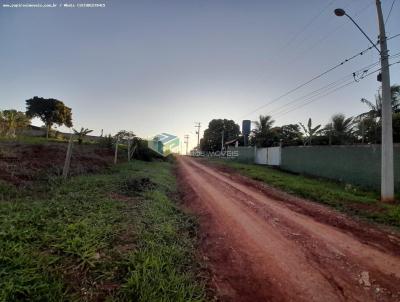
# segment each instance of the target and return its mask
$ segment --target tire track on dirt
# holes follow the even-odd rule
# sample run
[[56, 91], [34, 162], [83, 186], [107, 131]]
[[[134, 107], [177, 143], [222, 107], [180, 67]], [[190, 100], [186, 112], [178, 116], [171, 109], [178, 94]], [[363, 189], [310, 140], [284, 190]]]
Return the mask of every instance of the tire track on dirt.
[[[219, 172], [203, 165], [190, 158], [179, 158], [180, 174], [186, 184], [191, 187], [198, 202], [198, 209], [207, 214], [207, 219], [214, 221], [215, 230], [223, 239], [224, 244], [234, 248], [236, 253], [236, 258], [240, 258], [242, 271], [237, 271], [236, 275], [247, 274], [242, 270], [248, 267], [252, 274], [249, 278], [254, 280], [254, 284], [268, 284], [268, 289], [258, 288], [257, 295], [271, 301], [397, 301], [400, 281], [400, 260], [397, 256], [385, 253], [362, 243], [355, 238], [331, 226], [318, 222], [307, 216], [293, 211], [259, 191], [226, 177]], [[251, 297], [238, 294], [234, 289], [230, 301], [251, 301]], [[219, 283], [230, 283], [229, 278]]]

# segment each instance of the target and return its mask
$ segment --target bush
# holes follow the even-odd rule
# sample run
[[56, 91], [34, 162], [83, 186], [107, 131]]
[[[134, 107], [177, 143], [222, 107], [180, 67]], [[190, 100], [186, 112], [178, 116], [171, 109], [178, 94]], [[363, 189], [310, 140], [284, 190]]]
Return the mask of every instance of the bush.
[[100, 138], [99, 142], [98, 142], [101, 147], [109, 149], [113, 149], [114, 147], [114, 139], [110, 134], [106, 136]]
[[139, 139], [136, 143], [137, 145], [135, 146], [137, 146], [134, 153], [133, 154], [133, 158], [140, 160], [147, 161], [151, 161], [154, 159], [163, 159], [163, 156], [152, 150], [148, 147], [148, 145], [147, 141]]

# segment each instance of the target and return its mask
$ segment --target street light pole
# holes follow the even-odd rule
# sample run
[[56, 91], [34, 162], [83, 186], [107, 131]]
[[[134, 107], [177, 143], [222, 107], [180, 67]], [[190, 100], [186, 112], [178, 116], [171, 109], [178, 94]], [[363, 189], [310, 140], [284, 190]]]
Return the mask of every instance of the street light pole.
[[390, 78], [389, 67], [389, 56], [387, 46], [387, 42], [385, 30], [385, 22], [384, 22], [380, 0], [376, 0], [378, 18], [380, 34], [379, 38], [381, 59], [382, 89], [382, 115], [381, 119], [382, 123], [382, 129], [381, 172], [381, 197], [382, 201], [394, 201], [394, 182], [393, 159], [392, 111], [391, 100]]
[[341, 16], [346, 15], [352, 22], [360, 31], [368, 40], [379, 53], [381, 51], [376, 47], [376, 43], [373, 42], [369, 37], [363, 30], [355, 21], [355, 20], [342, 9], [335, 9], [335, 11], [334, 11], [336, 16]]
[[393, 160], [393, 148], [392, 109], [391, 102], [390, 79], [388, 54], [386, 34], [385, 33], [385, 25], [380, 0], [376, 0], [377, 13], [380, 33], [379, 37], [380, 51], [368, 36], [354, 20], [342, 9], [335, 9], [335, 16], [347, 16], [357, 27], [369, 41], [378, 51], [380, 53], [381, 63], [382, 93], [382, 107], [381, 120], [382, 124], [381, 169], [381, 200], [384, 201], [389, 202], [394, 200], [394, 183]]

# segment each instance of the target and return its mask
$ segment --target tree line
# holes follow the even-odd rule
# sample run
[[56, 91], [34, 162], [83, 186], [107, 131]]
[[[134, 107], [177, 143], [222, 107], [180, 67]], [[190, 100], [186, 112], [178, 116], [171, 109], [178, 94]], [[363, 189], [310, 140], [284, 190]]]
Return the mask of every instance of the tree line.
[[[73, 127], [72, 118], [72, 109], [64, 104], [65, 103], [57, 99], [38, 97], [36, 96], [25, 101], [26, 105], [26, 111], [24, 112], [13, 109], [5, 110], [0, 110], [0, 136], [6, 136], [4, 137], [14, 138], [30, 126], [32, 118], [38, 118], [43, 122], [46, 132], [46, 138], [48, 139], [52, 131], [52, 128], [55, 124], [59, 126], [63, 125], [69, 128]], [[82, 127], [78, 130], [72, 128], [73, 132], [77, 139], [78, 144], [82, 144], [84, 137], [94, 131], [87, 128]], [[121, 131], [116, 135], [122, 139], [125, 139], [127, 135], [128, 131]]]
[[56, 124], [60, 126], [64, 125], [68, 127], [72, 127], [72, 110], [59, 100], [51, 98], [44, 98], [35, 96], [33, 98], [26, 100], [26, 111], [24, 112], [13, 109], [5, 110], [0, 111], [0, 136], [15, 137], [30, 125], [31, 119], [37, 117], [45, 124], [46, 132], [46, 137], [48, 138], [52, 126]]
[[[260, 115], [258, 120], [253, 122], [254, 128], [251, 133], [249, 139], [250, 146], [264, 147], [268, 147], [280, 145], [286, 146], [305, 145], [332, 145], [355, 144], [379, 144], [381, 141], [381, 119], [382, 97], [380, 91], [375, 97], [374, 103], [364, 98], [360, 101], [367, 105], [369, 110], [357, 116], [351, 117], [347, 117], [341, 113], [333, 115], [328, 123], [324, 125], [319, 124], [315, 125], [310, 117], [306, 123], [301, 122], [279, 126], [274, 126], [275, 122], [270, 115]], [[244, 140], [243, 136], [240, 132], [240, 127], [233, 120], [223, 119], [213, 119], [206, 130], [200, 144], [200, 149], [204, 151], [214, 151], [221, 150], [222, 146], [222, 141], [227, 142], [233, 142], [238, 141], [239, 145], [244, 145]], [[393, 139], [395, 143], [400, 143], [400, 85], [395, 85], [391, 87], [391, 95], [393, 118]]]
[[[28, 129], [33, 118], [38, 118], [44, 123], [45, 131], [45, 135], [47, 139], [54, 133], [52, 127], [55, 125], [61, 126], [63, 125], [69, 128], [73, 127], [72, 116], [72, 109], [59, 100], [52, 98], [45, 98], [36, 96], [25, 101], [26, 105], [26, 111], [24, 112], [13, 109], [5, 110], [0, 110], [0, 137], [15, 138], [20, 135], [24, 134], [24, 130]], [[132, 158], [148, 161], [160, 156], [149, 149], [147, 141], [137, 136], [131, 131], [122, 130], [114, 135], [109, 134], [105, 135], [101, 134], [96, 141], [99, 146], [111, 150], [115, 150], [118, 144], [122, 148], [128, 148], [128, 160]], [[72, 128], [74, 137], [77, 140], [78, 144], [82, 144], [86, 136], [94, 131], [84, 127], [78, 129]], [[68, 137], [61, 137], [65, 140]]]

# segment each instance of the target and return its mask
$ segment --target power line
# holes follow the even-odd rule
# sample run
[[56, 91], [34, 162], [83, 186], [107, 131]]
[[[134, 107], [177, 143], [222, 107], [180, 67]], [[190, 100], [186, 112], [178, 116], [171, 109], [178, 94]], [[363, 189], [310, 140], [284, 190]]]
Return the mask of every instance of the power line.
[[399, 34], [394, 35], [386, 39], [389, 40], [390, 40], [399, 36], [400, 36], [400, 32]]
[[[368, 51], [375, 47], [378, 43], [378, 42], [373, 45], [365, 49], [346, 59], [330, 68], [314, 77], [307, 81], [299, 85], [283, 94], [267, 103], [263, 105], [258, 107], [252, 111], [240, 117], [240, 119], [256, 112], [263, 108], [276, 102], [280, 100], [284, 97], [296, 91], [314, 81], [322, 77], [328, 73], [336, 69], [355, 58], [364, 54]], [[399, 35], [393, 36], [387, 39], [388, 40], [392, 39], [400, 35], [399, 33]]]
[[[337, 26], [328, 32], [319, 39], [309, 47], [305, 49], [297, 56], [290, 61], [290, 63], [297, 60], [301, 57], [306, 53], [307, 53], [312, 49], [321, 44], [321, 43], [329, 38], [336, 32], [341, 28], [345, 26], [345, 23], [342, 24]], [[373, 3], [372, 0], [370, 3], [365, 6], [355, 14], [354, 15], [355, 17], [358, 16], [368, 9], [370, 7], [374, 4]]]
[[[314, 43], [304, 51], [290, 61], [288, 62], [291, 63], [300, 58], [306, 53], [307, 53], [318, 44], [332, 36], [333, 33], [337, 31], [344, 26], [346, 25], [344, 24], [336, 26], [332, 31], [330, 31], [315, 43]], [[274, 53], [270, 59], [271, 60], [277, 57], [277, 53], [279, 57], [282, 52], [292, 41], [296, 39], [298, 35], [295, 35], [292, 39], [287, 42], [285, 46], [284, 46], [276, 52]], [[373, 2], [370, 2], [370, 3], [363, 7], [362, 9], [358, 10], [355, 16], [357, 16], [361, 14], [367, 9], [372, 6]], [[322, 10], [317, 16], [318, 16], [334, 2], [335, 1], [332, 1], [325, 7]], [[309, 35], [303, 39], [301, 44], [310, 39], [311, 39], [311, 35]], [[311, 24], [314, 22], [312, 21], [309, 23]], [[305, 27], [308, 27], [307, 23]], [[302, 33], [301, 30], [299, 34]]]
[[389, 11], [385, 21], [385, 26], [386, 24], [387, 23], [390, 16], [393, 8], [396, 1], [397, 0], [393, 0]]
[[[372, 68], [380, 64], [380, 60], [376, 62], [368, 65], [358, 70], [339, 79], [324, 86], [305, 95], [299, 97], [295, 99], [284, 104], [283, 105], [268, 112], [266, 114], [270, 115], [273, 114], [278, 114], [285, 110], [284, 108], [292, 104], [312, 98], [316, 97], [340, 85], [345, 82], [346, 82], [352, 78], [353, 80], [357, 82]], [[390, 56], [391, 60], [400, 56], [400, 52]]]
[[280, 53], [290, 45], [311, 25], [325, 12], [325, 10], [329, 8], [333, 3], [337, 1], [338, 0], [332, 0], [317, 13], [319, 14], [317, 14], [311, 18], [312, 19], [308, 22], [296, 33], [285, 43], [283, 47], [280, 48], [276, 54], [278, 54]]
[[376, 66], [377, 64], [378, 66], [380, 62], [379, 61], [360, 69], [337, 80], [324, 86], [305, 95], [299, 97], [285, 104], [266, 113], [267, 114], [271, 115], [272, 114], [279, 114], [282, 109], [290, 105], [307, 99], [311, 97], [315, 97], [322, 94], [327, 91], [340, 85], [345, 82], [346, 82], [351, 79], [356, 79], [356, 78], [359, 74], [364, 72], [366, 70]]
[[[357, 81], [353, 81], [355, 80], [352, 81], [342, 85], [327, 93], [323, 95], [318, 97], [319, 98], [312, 99], [305, 103], [278, 114], [277, 116], [280, 117], [286, 114], [301, 108], [309, 104], [319, 100], [324, 97], [333, 93], [350, 85], [353, 84], [357, 83]], [[381, 69], [380, 67], [379, 69], [372, 71], [364, 75], [359, 79], [361, 80], [371, 75], [380, 71]], [[388, 65], [390, 66], [398, 64], [400, 64], [400, 61], [398, 61]]]
[[[358, 71], [358, 75], [360, 76], [358, 80], [353, 80], [326, 93], [322, 95], [317, 95], [307, 99], [305, 100], [309, 100], [309, 101], [303, 104], [288, 110], [284, 110], [280, 112], [276, 113], [278, 117], [279, 116], [283, 115], [292, 111], [296, 109], [301, 108], [308, 104], [318, 100], [324, 97], [333, 93], [338, 90], [348, 86], [351, 84], [357, 83], [361, 80], [381, 70], [381, 68], [378, 69], [367, 74], [368, 70], [369, 69], [365, 70], [361, 71], [363, 72]], [[369, 68], [379, 64], [379, 62], [377, 63], [371, 64]], [[388, 65], [391, 66], [400, 63], [400, 61]], [[397, 55], [392, 57], [399, 57], [400, 53], [399, 53]]]
[[371, 46], [356, 54], [351, 57], [346, 59], [314, 77], [307, 81], [299, 85], [285, 93], [265, 104], [259, 107], [243, 116], [241, 117], [244, 117], [256, 112], [265, 107], [274, 103], [278, 101], [284, 97], [305, 86], [328, 73], [334, 70], [355, 58], [363, 54], [373, 48], [373, 46]]
[[279, 117], [280, 117], [295, 110], [299, 109], [322, 98], [335, 92], [357, 82], [353, 81], [351, 81], [347, 83], [342, 85], [327, 93], [317, 98], [311, 100], [305, 103], [293, 108], [283, 112], [277, 115]]

